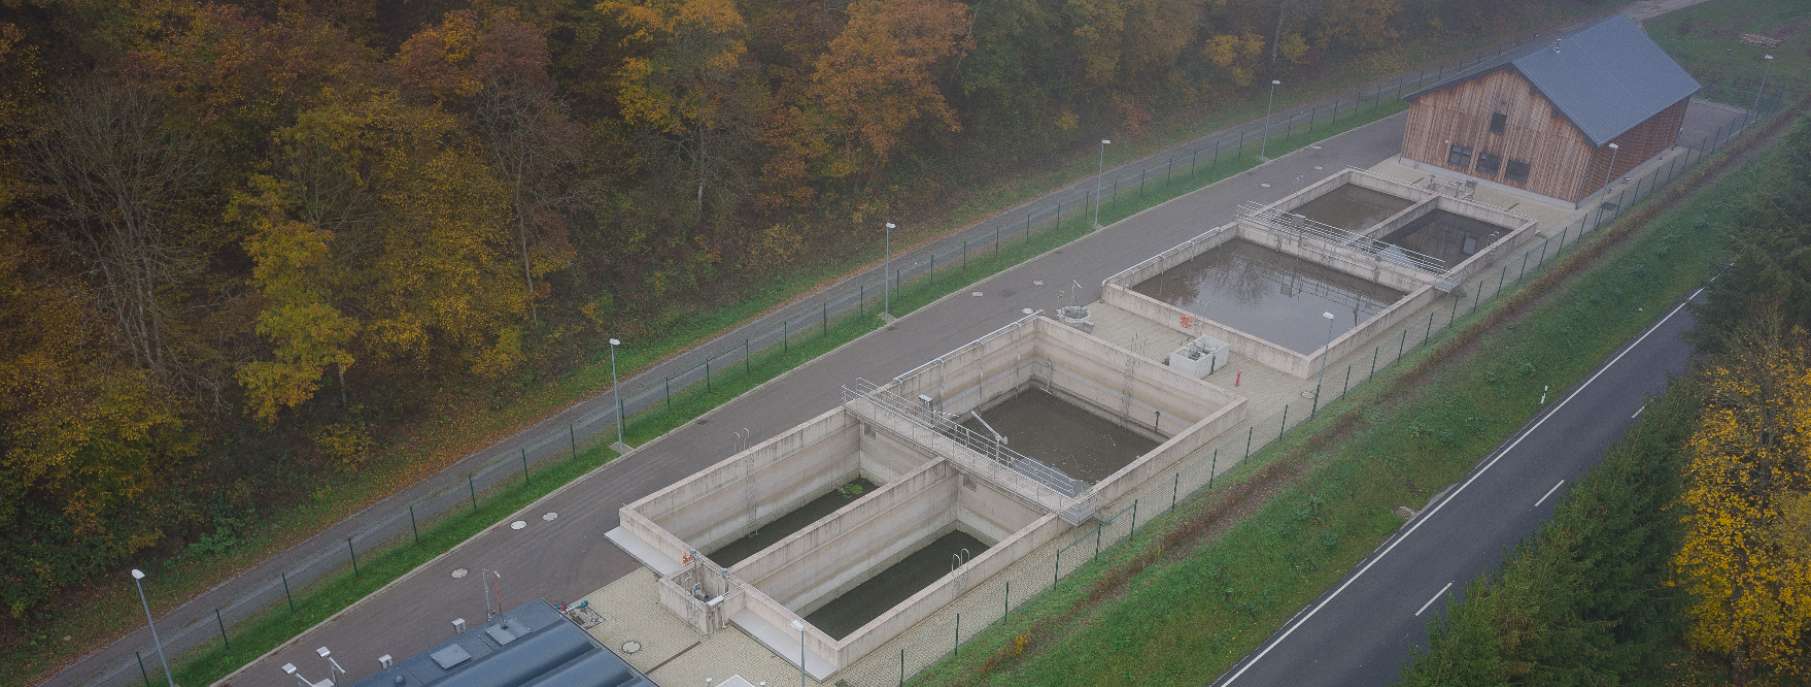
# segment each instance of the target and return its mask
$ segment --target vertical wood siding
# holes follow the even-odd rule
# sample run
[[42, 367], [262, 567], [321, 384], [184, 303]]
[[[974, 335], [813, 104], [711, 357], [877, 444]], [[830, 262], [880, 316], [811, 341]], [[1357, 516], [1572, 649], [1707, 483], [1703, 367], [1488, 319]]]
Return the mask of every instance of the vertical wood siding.
[[[1575, 202], [1602, 187], [1610, 150], [1599, 149], [1521, 74], [1507, 66], [1420, 95], [1410, 107], [1401, 153], [1412, 160], [1449, 169], [1556, 198]], [[1622, 149], [1616, 157], [1617, 174], [1623, 173], [1674, 144], [1687, 101], [1683, 100], [1616, 139]], [[1447, 164], [1451, 144], [1468, 145], [1473, 151], [1469, 162], [1463, 167]], [[1529, 177], [1523, 182], [1509, 180], [1506, 173], [1512, 159], [1529, 163]], [[1501, 158], [1497, 171], [1489, 172], [1476, 168], [1485, 152]], [[1489, 132], [1492, 114], [1503, 113], [1507, 118], [1503, 133]]]

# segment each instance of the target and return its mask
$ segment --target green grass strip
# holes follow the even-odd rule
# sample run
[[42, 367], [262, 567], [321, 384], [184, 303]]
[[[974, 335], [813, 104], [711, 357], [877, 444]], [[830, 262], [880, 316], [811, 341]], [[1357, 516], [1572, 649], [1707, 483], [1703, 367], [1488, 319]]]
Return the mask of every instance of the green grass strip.
[[[604, 446], [595, 446], [578, 453], [574, 458], [547, 463], [541, 469], [529, 472], [526, 480], [512, 482], [509, 486], [492, 490], [477, 501], [477, 506], [438, 520], [421, 531], [419, 541], [391, 547], [361, 560], [356, 574], [350, 570], [331, 576], [308, 587], [292, 589], [295, 610], [283, 603], [229, 629], [228, 644], [218, 641], [188, 654], [178, 665], [175, 674], [178, 684], [208, 685], [247, 664], [400, 577], [491, 526], [562, 485], [616, 458], [616, 454]], [[153, 669], [152, 684], [166, 684]]]
[[[1439, 368], [1388, 400], [1378, 395], [1452, 335], [1480, 322], [1512, 299], [1498, 299], [1468, 316], [1365, 387], [1342, 399], [1205, 490], [1047, 592], [965, 643], [961, 652], [920, 673], [914, 684], [1046, 685], [1051, 684], [1203, 685], [1248, 653], [1401, 526], [1395, 507], [1421, 508], [1434, 493], [1455, 481], [1536, 412], [1542, 388], [1567, 389], [1709, 275], [1725, 247], [1725, 234], [1714, 229], [1730, 219], [1734, 200], [1752, 192], [1767, 166], [1753, 163], [1693, 196], [1622, 244], [1611, 247], [1517, 323], [1484, 333], [1474, 350], [1490, 352]], [[1167, 534], [1207, 514], [1230, 489], [1256, 475], [1266, 464], [1305, 452], [1305, 474], [1208, 544], [1152, 563], [1109, 599], [1088, 607], [1096, 582], [1139, 557], [1155, 555]], [[1305, 442], [1350, 411], [1360, 418], [1336, 445], [1323, 451], [1302, 451]], [[1583, 246], [1607, 234], [1597, 232]]]
[[[420, 543], [392, 547], [360, 562], [359, 575], [345, 572], [297, 593], [294, 613], [285, 604], [228, 630], [230, 646], [217, 641], [182, 658], [177, 678], [183, 684], [207, 684], [223, 677], [542, 496], [616, 457], [601, 446], [582, 451], [576, 460], [560, 461], [532, 473], [526, 483], [517, 483], [481, 500], [478, 508], [438, 521], [423, 533]], [[660, 409], [631, 418], [623, 433], [632, 445], [650, 441], [819, 356], [882, 326], [881, 317], [871, 309], [793, 334], [788, 345], [753, 353], [746, 364], [734, 364], [712, 374], [710, 382], [674, 391]], [[1090, 233], [1091, 217], [1078, 213], [1003, 235], [999, 244], [977, 245], [968, 259], [937, 271], [916, 274], [893, 293], [892, 311], [899, 317]], [[1143, 193], [1125, 189], [1102, 209], [1102, 223], [1110, 223], [1257, 166], [1256, 140], [1250, 140], [1242, 156], [1230, 148], [1216, 165], [1204, 160], [1192, 173], [1176, 173], [1165, 180], [1148, 182]], [[1270, 139], [1267, 146], [1274, 158], [1326, 137], [1377, 121], [1403, 109], [1398, 102], [1384, 100], [1382, 105], [1344, 114], [1336, 121]], [[737, 307], [738, 315], [722, 314], [731, 321], [748, 314]]]

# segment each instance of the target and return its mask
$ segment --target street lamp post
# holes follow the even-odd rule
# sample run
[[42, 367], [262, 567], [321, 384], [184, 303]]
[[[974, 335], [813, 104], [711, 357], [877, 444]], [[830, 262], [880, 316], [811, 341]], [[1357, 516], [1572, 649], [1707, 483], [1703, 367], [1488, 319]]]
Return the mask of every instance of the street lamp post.
[[1101, 225], [1099, 220], [1102, 201], [1101, 197], [1102, 185], [1102, 180], [1104, 176], [1104, 147], [1112, 143], [1110, 139], [1100, 139], [1100, 149], [1097, 167], [1097, 181], [1094, 196], [1094, 211], [1093, 226], [1098, 229]]
[[1261, 139], [1260, 154], [1260, 160], [1265, 159], [1267, 151], [1267, 141], [1269, 126], [1269, 121], [1274, 101], [1274, 96], [1276, 87], [1282, 85], [1280, 80], [1272, 79], [1270, 83], [1270, 89], [1264, 121]]
[[176, 684], [155, 626], [152, 614], [142, 587], [142, 579], [146, 576], [141, 570], [134, 568], [130, 572], [147, 617], [147, 623], [153, 638], [156, 651], [165, 673], [168, 684], [174, 687]]
[[884, 224], [885, 234], [885, 262], [883, 268], [883, 312], [886, 318], [891, 318], [890, 305], [890, 289], [892, 284], [890, 248], [892, 230], [896, 229], [896, 224], [888, 222]]
[[1606, 169], [1606, 178], [1603, 187], [1603, 198], [1607, 201], [1614, 168], [1619, 150], [1619, 145], [1614, 142], [1610, 142], [1607, 147], [1612, 151], [1612, 157], [1609, 165]]
[[622, 402], [620, 396], [616, 365], [617, 348], [621, 345], [621, 340], [612, 337], [609, 341], [611, 354], [612, 391], [614, 404], [616, 408], [617, 414], [618, 445], [626, 445], [624, 438], [624, 426], [625, 422]]
[[791, 625], [794, 629], [798, 630], [801, 644], [799, 665], [800, 669], [800, 686], [805, 687], [806, 683], [806, 670], [805, 663], [806, 659], [805, 638], [805, 628], [803, 623], [798, 620], [792, 620]]
[[1774, 56], [1770, 54], [1763, 54], [1763, 66], [1761, 82], [1756, 94], [1754, 106], [1751, 108], [1751, 112], [1758, 116], [1763, 93], [1765, 88], [1770, 69]]
[[1321, 356], [1321, 366], [1315, 392], [1314, 406], [1311, 410], [1311, 415], [1318, 407], [1318, 398], [1320, 394], [1330, 356], [1330, 347], [1333, 334], [1335, 315], [1329, 311], [1323, 311], [1322, 316], [1328, 323], [1328, 332]]

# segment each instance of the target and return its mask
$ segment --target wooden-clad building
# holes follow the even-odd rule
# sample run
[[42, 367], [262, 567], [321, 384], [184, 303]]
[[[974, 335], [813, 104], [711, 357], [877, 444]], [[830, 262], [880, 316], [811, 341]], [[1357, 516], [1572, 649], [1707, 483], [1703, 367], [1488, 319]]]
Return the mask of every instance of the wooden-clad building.
[[1700, 85], [1650, 39], [1633, 20], [1617, 15], [1547, 44], [1471, 69], [1406, 97], [1411, 102], [1401, 152], [1403, 158], [1574, 203], [1592, 195], [1608, 182], [1675, 145], [1689, 100]]

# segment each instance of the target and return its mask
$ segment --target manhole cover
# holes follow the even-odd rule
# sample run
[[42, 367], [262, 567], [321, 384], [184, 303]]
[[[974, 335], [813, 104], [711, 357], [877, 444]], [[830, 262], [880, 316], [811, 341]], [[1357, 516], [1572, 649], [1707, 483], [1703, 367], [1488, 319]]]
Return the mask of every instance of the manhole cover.
[[465, 568], [456, 568], [451, 573], [451, 577], [455, 579], [461, 579], [468, 575], [468, 570]]
[[642, 650], [642, 644], [639, 642], [634, 640], [624, 641], [621, 647], [622, 652], [626, 654], [635, 654]]
[[543, 515], [542, 518], [544, 521], [551, 522], [558, 518], [558, 512], [548, 512]]
[[974, 291], [969, 294], [973, 297], [982, 297], [984, 292], [980, 291]]
[[1034, 313], [1034, 310], [1030, 308], [1024, 308], [1020, 311], [1025, 315], [1030, 315]]
[[1035, 287], [1041, 287], [1045, 285], [1045, 282], [1042, 280], [1033, 280], [1032, 284]]
[[1316, 165], [1312, 168], [1317, 171], [1320, 171], [1324, 169], [1324, 167], [1320, 165]]
[[516, 520], [509, 525], [512, 530], [519, 530], [524, 529], [527, 525], [526, 521]]
[[1271, 188], [1271, 184], [1267, 183], [1260, 183], [1260, 187], [1266, 189]]

